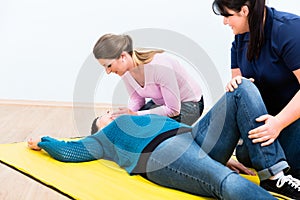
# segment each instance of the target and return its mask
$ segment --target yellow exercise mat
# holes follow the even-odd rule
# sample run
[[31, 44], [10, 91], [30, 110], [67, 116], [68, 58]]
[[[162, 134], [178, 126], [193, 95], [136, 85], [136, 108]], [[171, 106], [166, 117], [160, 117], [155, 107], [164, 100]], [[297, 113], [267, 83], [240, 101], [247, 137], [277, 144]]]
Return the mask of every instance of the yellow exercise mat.
[[[26, 142], [21, 143], [5, 144], [0, 144], [0, 161], [5, 164], [22, 173], [61, 193], [70, 198], [86, 200], [105, 199], [123, 199], [138, 200], [142, 199], [149, 200], [154, 200], [163, 199], [167, 200], [171, 199], [190, 200], [195, 199], [206, 200], [211, 198], [200, 197], [179, 191], [159, 186], [139, 176], [130, 176], [125, 171], [112, 161], [101, 160], [79, 163], [66, 163], [57, 161], [49, 156], [45, 151], [35, 151], [28, 149]], [[258, 180], [257, 176], [247, 176], [245, 177], [258, 184]]]

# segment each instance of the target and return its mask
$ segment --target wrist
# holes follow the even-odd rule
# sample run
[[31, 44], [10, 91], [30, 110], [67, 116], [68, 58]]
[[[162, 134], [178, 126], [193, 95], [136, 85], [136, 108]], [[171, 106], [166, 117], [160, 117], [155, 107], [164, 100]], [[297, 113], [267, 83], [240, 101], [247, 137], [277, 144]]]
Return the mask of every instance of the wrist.
[[277, 115], [273, 118], [275, 118], [277, 126], [279, 130], [280, 131], [281, 131], [287, 126], [283, 117], [282, 119], [280, 115]]

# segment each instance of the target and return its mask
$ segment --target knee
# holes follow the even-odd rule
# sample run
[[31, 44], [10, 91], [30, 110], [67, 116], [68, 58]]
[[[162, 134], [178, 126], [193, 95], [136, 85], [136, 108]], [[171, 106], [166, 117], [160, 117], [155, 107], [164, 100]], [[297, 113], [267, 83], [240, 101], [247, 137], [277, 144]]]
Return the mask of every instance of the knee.
[[227, 98], [232, 98], [245, 99], [249, 102], [261, 104], [263, 103], [260, 93], [258, 89], [250, 80], [243, 78], [241, 83], [238, 86], [233, 92], [227, 92], [226, 94]]
[[243, 89], [254, 88], [252, 87], [256, 88], [256, 87], [249, 79], [243, 78], [242, 79], [241, 85], [240, 83], [238, 88]]
[[241, 84], [239, 84], [237, 89], [235, 89], [235, 92], [240, 93], [246, 92], [247, 93], [255, 94], [255, 93], [259, 94], [259, 92], [257, 88], [249, 79], [243, 78]]

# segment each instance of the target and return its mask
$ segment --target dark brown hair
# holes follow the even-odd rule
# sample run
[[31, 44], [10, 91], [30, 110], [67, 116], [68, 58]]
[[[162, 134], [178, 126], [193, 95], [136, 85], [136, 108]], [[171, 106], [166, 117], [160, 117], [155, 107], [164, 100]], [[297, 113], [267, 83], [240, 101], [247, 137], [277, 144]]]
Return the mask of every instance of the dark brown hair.
[[265, 0], [215, 0], [212, 5], [213, 12], [218, 15], [221, 15], [225, 17], [232, 16], [232, 14], [228, 13], [227, 8], [236, 12], [240, 12], [243, 6], [247, 6], [249, 10], [248, 20], [250, 36], [250, 40], [248, 45], [247, 58], [250, 61], [256, 58], [258, 58], [262, 47], [264, 43], [264, 18]]
[[98, 130], [97, 123], [97, 119], [98, 121], [99, 117], [97, 117], [93, 120], [91, 128], [91, 135], [96, 134], [94, 133], [98, 132], [99, 128]]

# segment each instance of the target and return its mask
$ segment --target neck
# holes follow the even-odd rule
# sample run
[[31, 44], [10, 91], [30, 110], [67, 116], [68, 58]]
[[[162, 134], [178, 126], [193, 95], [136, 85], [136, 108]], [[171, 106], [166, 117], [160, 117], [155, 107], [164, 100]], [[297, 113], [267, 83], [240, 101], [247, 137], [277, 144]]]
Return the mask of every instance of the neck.
[[128, 62], [129, 68], [128, 67], [129, 71], [131, 71], [136, 68], [136, 64], [134, 60], [133, 61], [132, 57], [129, 57], [128, 61], [130, 62]]
[[263, 22], [263, 26], [264, 24], [265, 26], [266, 14], [267, 11], [265, 6], [264, 11]]
[[130, 73], [132, 76], [141, 87], [144, 87], [145, 82], [144, 73], [144, 66], [140, 65], [141, 66], [138, 66], [134, 68], [131, 71], [130, 69]]

